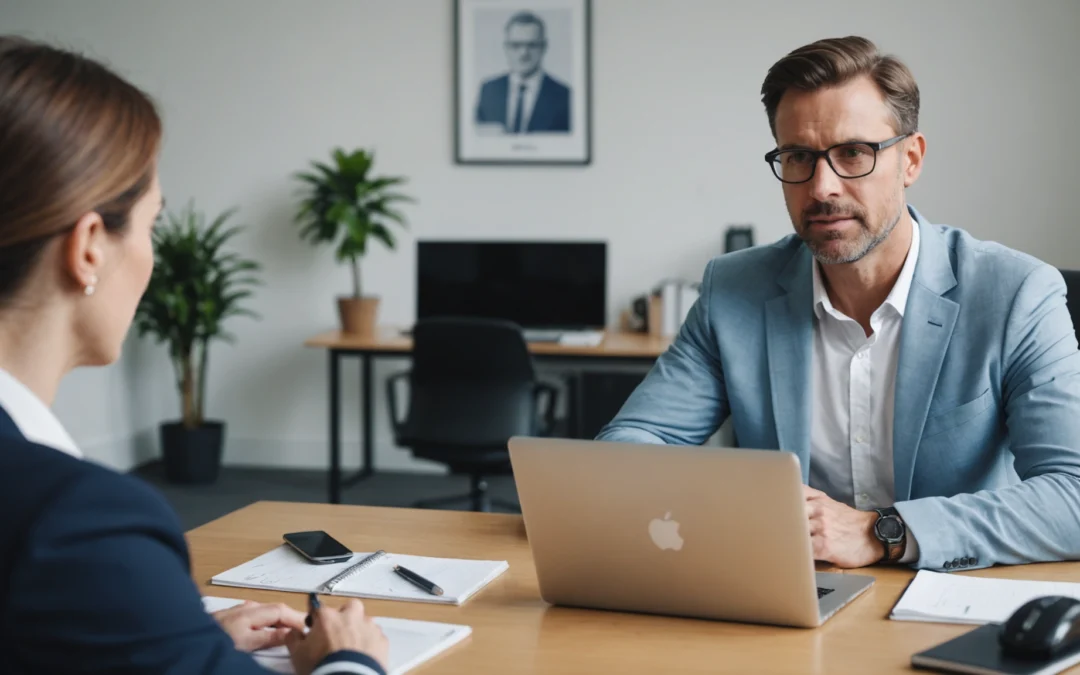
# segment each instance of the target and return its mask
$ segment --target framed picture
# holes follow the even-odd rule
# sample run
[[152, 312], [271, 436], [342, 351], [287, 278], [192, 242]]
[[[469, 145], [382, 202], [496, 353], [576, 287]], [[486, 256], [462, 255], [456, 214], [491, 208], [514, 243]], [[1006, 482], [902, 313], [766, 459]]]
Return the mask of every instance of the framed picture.
[[590, 0], [455, 0], [455, 159], [458, 164], [585, 165], [591, 162], [591, 107]]

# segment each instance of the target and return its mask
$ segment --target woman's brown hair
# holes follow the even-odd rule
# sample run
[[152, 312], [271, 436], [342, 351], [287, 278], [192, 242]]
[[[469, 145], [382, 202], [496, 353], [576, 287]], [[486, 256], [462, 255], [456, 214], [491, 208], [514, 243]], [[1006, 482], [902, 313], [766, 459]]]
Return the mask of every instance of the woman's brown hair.
[[108, 232], [123, 233], [132, 208], [151, 186], [162, 133], [160, 118], [150, 97], [100, 63], [75, 53], [15, 37], [0, 36], [0, 301], [10, 300], [23, 284], [51, 237], [69, 230], [85, 213], [96, 212], [101, 216]]
[[821, 40], [801, 47], [788, 54], [770, 68], [761, 88], [762, 101], [765, 107], [771, 131], [776, 135], [775, 120], [776, 112], [784, 93], [789, 89], [812, 91], [824, 87], [841, 85], [858, 76], [869, 76], [878, 86], [893, 117], [897, 134], [908, 134], [917, 131], [920, 101], [919, 89], [913, 75], [906, 65], [894, 57], [881, 54], [872, 41], [862, 37], [850, 36]]

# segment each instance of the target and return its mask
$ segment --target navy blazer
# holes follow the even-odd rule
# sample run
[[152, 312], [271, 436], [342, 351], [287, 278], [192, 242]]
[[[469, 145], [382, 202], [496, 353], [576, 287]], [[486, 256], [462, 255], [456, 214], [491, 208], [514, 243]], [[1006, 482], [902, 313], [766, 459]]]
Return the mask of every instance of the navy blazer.
[[[544, 73], [531, 116], [526, 127], [526, 133], [539, 132], [571, 132], [571, 95], [570, 88]], [[507, 119], [510, 82], [509, 74], [486, 80], [482, 86], [476, 111], [476, 123], [499, 123], [509, 132], [512, 121]]]
[[[250, 655], [236, 650], [230, 638], [203, 608], [200, 594], [192, 579], [186, 543], [178, 519], [161, 496], [141, 480], [27, 441], [9, 415], [0, 407], [0, 613], [0, 672], [11, 675], [57, 673], [266, 675]], [[319, 673], [355, 673], [354, 664], [362, 664], [381, 675], [385, 673], [371, 657], [355, 652], [339, 652], [326, 658], [319, 667], [342, 661], [342, 669], [327, 668]]]

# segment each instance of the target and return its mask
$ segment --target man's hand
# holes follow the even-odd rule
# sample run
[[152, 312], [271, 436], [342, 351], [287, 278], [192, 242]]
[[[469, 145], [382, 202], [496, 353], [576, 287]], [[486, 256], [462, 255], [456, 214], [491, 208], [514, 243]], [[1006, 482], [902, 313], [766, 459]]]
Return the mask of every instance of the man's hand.
[[303, 630], [305, 615], [283, 604], [262, 604], [249, 601], [241, 605], [216, 612], [212, 615], [231, 638], [238, 650], [246, 652], [283, 645], [291, 630]]
[[298, 675], [307, 675], [328, 655], [341, 650], [349, 650], [367, 654], [386, 669], [389, 652], [389, 643], [379, 626], [366, 614], [362, 602], [351, 598], [340, 609], [324, 606], [317, 610], [310, 632], [305, 636], [302, 631], [291, 632], [285, 641], [295, 670]]
[[832, 499], [822, 492], [804, 485], [813, 554], [816, 560], [830, 562], [840, 567], [849, 568], [863, 567], [880, 561], [884, 554], [884, 546], [873, 533], [873, 526], [879, 515], [873, 511], [865, 512], [854, 509]]

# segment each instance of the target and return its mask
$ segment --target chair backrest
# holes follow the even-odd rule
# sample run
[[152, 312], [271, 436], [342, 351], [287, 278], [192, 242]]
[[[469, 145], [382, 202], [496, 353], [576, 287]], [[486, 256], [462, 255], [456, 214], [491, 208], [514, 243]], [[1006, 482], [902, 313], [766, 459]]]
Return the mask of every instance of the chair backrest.
[[409, 408], [403, 427], [401, 443], [409, 445], [429, 444], [466, 447], [504, 447], [509, 437], [536, 433], [535, 371], [521, 328], [512, 322], [483, 319], [445, 317], [421, 320], [414, 327], [413, 367], [410, 378]]
[[1080, 271], [1076, 270], [1065, 270], [1060, 270], [1065, 282], [1067, 291], [1066, 299], [1068, 310], [1073, 321], [1074, 331], [1077, 331], [1078, 341], [1080, 341]]

